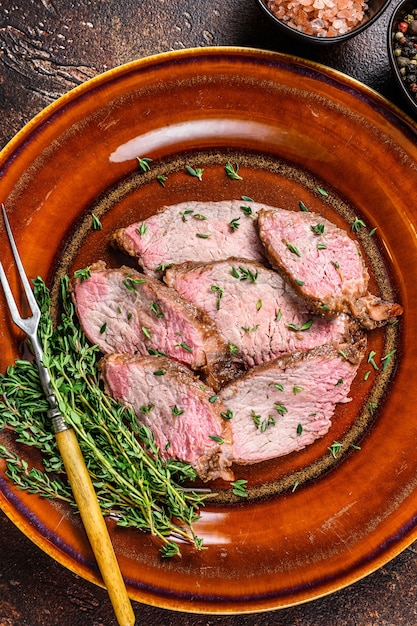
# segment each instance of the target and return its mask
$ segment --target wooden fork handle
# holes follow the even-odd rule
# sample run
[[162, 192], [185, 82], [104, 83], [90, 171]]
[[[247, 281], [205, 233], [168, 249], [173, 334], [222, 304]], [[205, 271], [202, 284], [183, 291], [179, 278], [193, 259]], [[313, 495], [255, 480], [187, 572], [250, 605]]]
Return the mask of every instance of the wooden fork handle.
[[114, 610], [119, 626], [133, 626], [135, 622], [135, 617], [120, 570], [103, 516], [98, 503], [96, 494], [83, 458], [76, 435], [72, 427], [55, 433], [57, 442], [74, 496], [89, 540]]

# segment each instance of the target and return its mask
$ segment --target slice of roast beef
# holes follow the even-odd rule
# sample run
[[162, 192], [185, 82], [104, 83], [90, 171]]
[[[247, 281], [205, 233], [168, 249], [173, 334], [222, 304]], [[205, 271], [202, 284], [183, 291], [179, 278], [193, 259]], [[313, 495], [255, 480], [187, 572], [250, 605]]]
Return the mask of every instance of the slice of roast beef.
[[327, 433], [337, 404], [347, 402], [350, 387], [366, 348], [366, 340], [364, 336], [357, 344], [343, 346], [342, 353], [338, 347], [324, 346], [282, 357], [253, 368], [230, 383], [221, 391], [220, 396], [229, 414], [233, 435], [233, 460], [242, 464], [256, 463], [298, 451]]
[[165, 282], [171, 287], [177, 290], [182, 297], [207, 313], [215, 322], [224, 340], [237, 349], [242, 356], [246, 367], [252, 367], [286, 353], [306, 350], [324, 344], [339, 342], [355, 331], [356, 325], [347, 314], [342, 314], [332, 319], [325, 319], [310, 312], [305, 302], [295, 295], [293, 290], [276, 271], [268, 269], [259, 263], [240, 258], [231, 258], [226, 260], [209, 263], [186, 263], [169, 268], [164, 277]]
[[104, 382], [106, 392], [124, 405], [132, 409], [140, 423], [144, 424], [153, 432], [160, 456], [165, 460], [173, 458], [190, 464], [202, 480], [221, 478], [232, 481], [233, 475], [230, 469], [231, 435], [229, 422], [221, 417], [224, 407], [211, 388], [203, 386], [200, 380], [186, 367], [165, 357], [152, 356], [108, 355], [100, 361], [101, 376]]
[[214, 202], [202, 202], [190, 201], [162, 208], [159, 212], [143, 221], [130, 225], [115, 232], [113, 236], [113, 243], [118, 247], [137, 259], [146, 274], [161, 276], [161, 270], [168, 266], [188, 261], [210, 261], [232, 256], [242, 256], [242, 251], [247, 259], [264, 260], [263, 248], [256, 231], [256, 215], [262, 204], [240, 200]]
[[359, 246], [347, 233], [323, 217], [311, 212], [300, 212], [269, 208], [258, 211], [258, 222], [259, 234], [270, 262], [292, 285], [298, 294], [304, 298], [311, 309], [324, 315], [345, 312], [353, 315], [364, 328], [371, 329], [384, 324], [390, 319], [402, 313], [402, 307], [397, 304], [385, 302], [368, 292], [369, 276]]
[[181, 297], [177, 292], [156, 279], [142, 274], [128, 267], [114, 269], [106, 268], [105, 262], [99, 262], [91, 266], [88, 279], [77, 278], [72, 285], [72, 294], [80, 324], [89, 340], [98, 346], [103, 353], [126, 353], [144, 355], [151, 353], [162, 353], [202, 373], [205, 379], [216, 389], [235, 376], [241, 366], [231, 354], [227, 345], [221, 338], [211, 318]]

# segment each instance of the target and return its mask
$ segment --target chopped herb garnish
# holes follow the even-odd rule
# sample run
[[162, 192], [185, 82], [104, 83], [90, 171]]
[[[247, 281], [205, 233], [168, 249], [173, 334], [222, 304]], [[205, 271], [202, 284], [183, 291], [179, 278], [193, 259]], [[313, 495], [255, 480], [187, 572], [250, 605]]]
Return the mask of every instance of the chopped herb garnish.
[[218, 399], [219, 398], [218, 394], [215, 394], [210, 397], [209, 398], [209, 402], [211, 403], [215, 403]]
[[196, 237], [204, 239], [208, 239], [211, 235], [210, 234], [200, 233], [196, 233]]
[[88, 267], [74, 271], [74, 278], [79, 279], [81, 283], [82, 282], [83, 282], [91, 277], [91, 270], [90, 267]]
[[299, 251], [295, 245], [289, 242], [285, 242], [286, 244], [287, 249], [294, 254], [299, 257], [301, 257], [301, 255]]
[[221, 299], [223, 295], [224, 291], [223, 289], [216, 285], [212, 285], [211, 287], [211, 291], [215, 292], [217, 295], [217, 310], [220, 310], [221, 303]]
[[371, 237], [374, 235], [377, 229], [377, 227], [375, 227], [369, 231], [368, 236]]
[[300, 392], [304, 390], [304, 388], [300, 386], [296, 385], [294, 385], [293, 388], [293, 394], [296, 395]]
[[246, 487], [248, 481], [244, 479], [239, 479], [235, 481], [230, 483], [230, 484], [232, 488], [232, 493], [237, 496], [240, 497], [247, 497], [248, 495], [246, 491]]
[[225, 170], [228, 177], [234, 180], [242, 180], [242, 178], [238, 173], [239, 167], [237, 163], [236, 162], [235, 167], [229, 162], [225, 165]]
[[367, 360], [368, 363], [376, 370], [380, 369], [379, 368], [374, 359], [375, 355], [376, 357], [376, 352], [372, 350], [369, 353]]
[[304, 285], [304, 281], [303, 281], [299, 279], [295, 279], [295, 281], [298, 285], [302, 286]]
[[265, 432], [268, 427], [271, 426], [275, 426], [276, 424], [276, 422], [274, 418], [270, 415], [269, 414], [268, 418], [264, 419], [261, 424], [261, 432]]
[[254, 202], [254, 201], [251, 197], [243, 195], [241, 196], [241, 200], [249, 202]]
[[341, 280], [343, 281], [343, 277], [342, 272], [340, 268], [340, 264], [336, 261], [332, 260], [331, 263], [334, 266], [338, 273]]
[[200, 220], [204, 220], [202, 221], [209, 219], [206, 216], [200, 213], [195, 213], [191, 216], [195, 219]]
[[92, 229], [96, 231], [101, 230], [102, 230], [102, 224], [99, 218], [94, 214], [91, 215], [92, 219]]
[[188, 165], [185, 165], [185, 168], [190, 175], [194, 177], [198, 178], [198, 180], [202, 181], [203, 169], [199, 168], [194, 168]]
[[371, 373], [371, 372], [369, 369], [367, 372], [366, 371], [363, 378], [365, 382], [369, 377]]
[[231, 354], [236, 354], [238, 351], [238, 347], [231, 343], [228, 343], [228, 348]]
[[229, 222], [229, 226], [233, 233], [235, 231], [239, 228], [240, 224], [239, 223], [240, 217], [236, 217], [238, 218], [234, 218]]
[[351, 228], [353, 232], [358, 233], [358, 232], [361, 227], [363, 228], [367, 227], [366, 226], [365, 222], [361, 219], [356, 217], [353, 222]]
[[105, 322], [101, 327], [99, 332], [101, 333], [99, 334], [104, 334], [106, 332], [107, 326], [107, 322]]
[[291, 491], [293, 492], [291, 493], [294, 493], [298, 487], [299, 485], [299, 481], [295, 481], [294, 485], [293, 486]]
[[253, 273], [250, 269], [240, 266], [237, 270], [233, 265], [232, 268], [231, 272], [233, 277], [243, 281], [248, 279], [254, 283], [256, 283], [257, 278], [258, 276], [258, 272]]
[[252, 408], [251, 413], [251, 417], [253, 421], [256, 428], [257, 429], [259, 428], [261, 420], [261, 415], [257, 414]]
[[320, 187], [318, 187], [317, 190], [321, 196], [322, 195], [324, 197], [328, 197], [329, 194], [328, 193], [326, 190]]
[[319, 223], [316, 225], [311, 225], [310, 227], [313, 233], [317, 235], [323, 235], [324, 231], [324, 225]]
[[178, 405], [174, 405], [171, 410], [173, 415], [177, 417], [178, 416], [182, 415], [184, 413], [184, 409], [180, 409], [176, 406]]
[[282, 317], [282, 311], [280, 310], [278, 310], [275, 317], [276, 321], [280, 321]]
[[151, 339], [151, 334], [149, 329], [143, 326], [142, 327], [142, 331], [146, 338]]
[[328, 448], [334, 458], [336, 458], [339, 453], [343, 447], [341, 443], [337, 441], [334, 441]]
[[229, 420], [233, 418], [233, 412], [229, 409], [228, 408], [225, 412], [221, 412], [220, 414], [225, 420]]
[[282, 384], [277, 383], [273, 383], [273, 386], [279, 391], [283, 392], [284, 390], [284, 388]]
[[154, 404], [150, 404], [148, 405], [144, 405], [139, 408], [140, 412], [144, 414], [149, 414], [155, 407], [155, 405]]
[[156, 376], [162, 376], [166, 374], [166, 370], [164, 369], [159, 369], [161, 370], [157, 370], [152, 373]]
[[152, 159], [148, 157], [142, 157], [144, 158], [137, 157], [137, 160], [140, 168], [142, 172], [146, 172], [150, 170], [150, 164], [152, 161]]
[[292, 323], [287, 324], [287, 328], [289, 328], [289, 329], [297, 332], [301, 331], [305, 331], [309, 329], [310, 329], [314, 322], [314, 320], [312, 319], [305, 322], [300, 326], [298, 326]]
[[373, 415], [378, 405], [376, 402], [369, 402], [369, 411], [371, 415]]
[[223, 438], [219, 436], [213, 435], [209, 435], [209, 438], [216, 442], [220, 444], [224, 444], [225, 442], [224, 438]]
[[303, 431], [303, 426], [300, 422], [297, 427], [297, 435], [301, 435]]
[[276, 423], [274, 418], [270, 415], [262, 421], [262, 416], [258, 414], [253, 410], [251, 412], [251, 417], [253, 421], [256, 428], [261, 430], [261, 432], [265, 432], [268, 427], [270, 426], [274, 426]]
[[394, 349], [388, 353], [381, 359], [383, 366], [382, 370], [383, 369], [385, 371], [389, 364], [392, 358], [396, 351], [396, 349]]
[[259, 324], [256, 325], [252, 327], [241, 326], [242, 330], [243, 330], [247, 333], [253, 332], [257, 330], [259, 328]]
[[249, 206], [241, 205], [240, 208], [243, 212], [245, 216], [251, 216], [253, 213], [253, 211], [251, 207]]
[[172, 266], [172, 263], [164, 264], [165, 263], [158, 265], [155, 269], [155, 271], [159, 271], [164, 272], [164, 271]]
[[184, 342], [180, 342], [182, 343], [175, 344], [175, 347], [180, 347], [186, 351], [190, 353], [194, 352], [193, 351], [193, 348], [189, 346]]
[[144, 222], [142, 222], [139, 228], [136, 228], [136, 233], [140, 235], [141, 236], [145, 235], [148, 229], [147, 224]]
[[335, 384], [335, 386], [339, 386], [343, 385], [344, 380], [342, 379], [344, 378], [340, 378], [340, 380], [339, 378]]
[[193, 214], [193, 210], [192, 209], [188, 209], [181, 212], [180, 213], [183, 222], [188, 222], [187, 217], [192, 215]]
[[327, 245], [322, 243], [318, 243], [316, 247], [317, 247], [318, 250], [325, 249], [327, 249]]
[[305, 212], [309, 212], [309, 210], [306, 205], [305, 205], [303, 201], [300, 200], [298, 204], [301, 211]]
[[135, 285], [144, 284], [147, 282], [146, 279], [136, 279], [131, 276], [132, 275], [127, 275], [125, 279], [123, 280], [123, 284], [127, 289], [131, 291], [136, 292]]
[[148, 353], [149, 355], [158, 356], [166, 356], [166, 353], [162, 352], [162, 351], [150, 348], [148, 349]]
[[162, 187], [165, 187], [165, 183], [167, 179], [167, 176], [163, 175], [159, 175], [156, 177], [158, 182], [159, 182]]
[[256, 304], [256, 310], [259, 311], [262, 307], [263, 304], [261, 299], [259, 299]]
[[164, 318], [164, 314], [161, 309], [161, 307], [158, 303], [154, 302], [152, 302], [150, 307], [152, 312], [154, 313], [157, 318]]
[[283, 416], [286, 412], [287, 414], [288, 410], [285, 406], [285, 405], [279, 403], [275, 403], [274, 406], [280, 416]]

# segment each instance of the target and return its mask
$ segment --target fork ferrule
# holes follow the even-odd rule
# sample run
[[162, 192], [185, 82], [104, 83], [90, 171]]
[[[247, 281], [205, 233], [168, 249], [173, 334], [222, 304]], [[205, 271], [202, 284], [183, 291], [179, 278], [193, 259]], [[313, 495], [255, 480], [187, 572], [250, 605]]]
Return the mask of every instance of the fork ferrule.
[[48, 415], [52, 421], [52, 427], [54, 434], [68, 430], [70, 428], [59, 411], [60, 410], [56, 408], [48, 410]]

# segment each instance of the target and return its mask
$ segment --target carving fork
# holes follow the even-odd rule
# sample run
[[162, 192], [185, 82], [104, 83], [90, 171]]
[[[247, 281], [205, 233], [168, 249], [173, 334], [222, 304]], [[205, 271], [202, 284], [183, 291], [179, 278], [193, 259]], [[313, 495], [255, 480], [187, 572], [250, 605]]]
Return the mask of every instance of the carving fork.
[[4, 205], [2, 203], [2, 211], [8, 237], [18, 271], [32, 315], [26, 318], [22, 318], [17, 307], [2, 265], [0, 262], [0, 279], [13, 322], [27, 335], [31, 342], [39, 371], [42, 386], [50, 406], [48, 414], [52, 421], [53, 429], [73, 493], [79, 509], [80, 515], [113, 607], [119, 626], [132, 626], [136, 623], [134, 614], [99, 504], [74, 431], [67, 425], [58, 408], [55, 396], [51, 386], [49, 374], [42, 362], [43, 351], [38, 336], [38, 327], [41, 314], [20, 259], [7, 217]]

